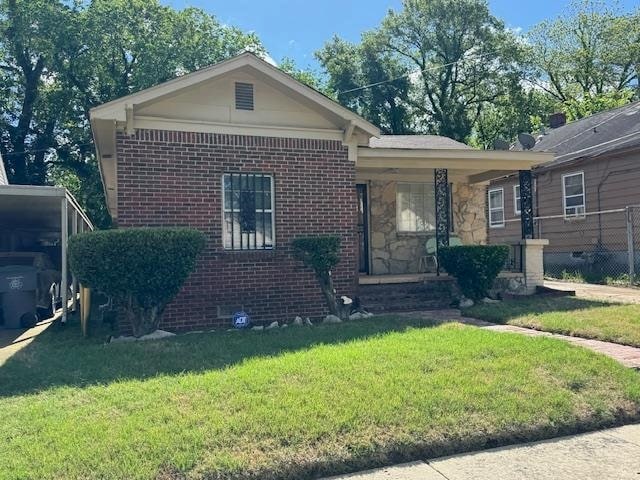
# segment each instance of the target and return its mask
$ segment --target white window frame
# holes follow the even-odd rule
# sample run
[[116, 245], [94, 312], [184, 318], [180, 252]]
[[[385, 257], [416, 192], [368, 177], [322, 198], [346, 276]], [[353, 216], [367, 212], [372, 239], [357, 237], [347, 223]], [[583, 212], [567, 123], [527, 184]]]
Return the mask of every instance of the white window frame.
[[[266, 251], [276, 249], [276, 237], [275, 224], [276, 220], [275, 207], [275, 179], [274, 175], [270, 173], [254, 172], [224, 172], [221, 177], [222, 211], [222, 241], [223, 249], [227, 251], [234, 251], [238, 252], [247, 251]], [[225, 183], [224, 178], [233, 174], [234, 175], [255, 175], [270, 178], [270, 194], [271, 200], [269, 209], [264, 209], [264, 214], [270, 214], [271, 218], [271, 237], [272, 241], [270, 246], [266, 246], [263, 248], [251, 248], [251, 244], [249, 241], [249, 248], [235, 248], [231, 245], [227, 246], [226, 242], [227, 228], [224, 214], [232, 212], [231, 208], [227, 208], [226, 201]]]
[[[492, 228], [503, 228], [505, 225], [504, 197], [504, 187], [499, 187], [488, 190], [487, 195], [487, 200], [489, 227]], [[495, 192], [500, 192], [501, 196], [501, 207], [491, 207], [491, 194]], [[493, 223], [491, 216], [492, 211], [499, 211], [502, 211], [502, 223]]]
[[[396, 182], [395, 203], [396, 201], [396, 232], [404, 234], [427, 234], [435, 232], [435, 186], [434, 182]], [[401, 228], [401, 206], [398, 201], [398, 187], [401, 185], [429, 185], [433, 187], [434, 193], [433, 197], [434, 215], [434, 224], [433, 228], [421, 230], [415, 229], [409, 230]]]
[[[515, 184], [514, 186], [513, 184], [513, 195], [514, 209], [514, 213], [516, 216], [521, 215], [521, 208], [518, 208], [518, 204], [520, 200], [520, 207], [521, 205], [520, 186], [519, 184]], [[516, 194], [516, 189], [518, 192], [517, 196]]]
[[[585, 218], [586, 210], [586, 193], [585, 184], [584, 171], [578, 171], [580, 172], [575, 172], [563, 174], [561, 178], [562, 184], [563, 214], [565, 219], [580, 219]], [[582, 194], [578, 195], [569, 195], [570, 198], [582, 196], [582, 213], [567, 214], [567, 208], [575, 209], [580, 206], [567, 207], [567, 199], [565, 179], [569, 177], [574, 177], [579, 175], [581, 178], [582, 190]]]

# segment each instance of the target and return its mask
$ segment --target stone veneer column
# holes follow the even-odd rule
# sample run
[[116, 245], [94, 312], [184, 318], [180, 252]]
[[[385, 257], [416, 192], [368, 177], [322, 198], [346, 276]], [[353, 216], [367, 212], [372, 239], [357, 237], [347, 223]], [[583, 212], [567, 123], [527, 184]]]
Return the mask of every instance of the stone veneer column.
[[549, 241], [545, 239], [525, 239], [520, 242], [523, 249], [523, 265], [527, 294], [535, 293], [536, 287], [543, 285], [544, 278], [543, 255], [544, 246], [548, 245]]
[[454, 234], [460, 237], [464, 244], [487, 244], [486, 211], [486, 184], [471, 184], [454, 182], [452, 185], [452, 203]]

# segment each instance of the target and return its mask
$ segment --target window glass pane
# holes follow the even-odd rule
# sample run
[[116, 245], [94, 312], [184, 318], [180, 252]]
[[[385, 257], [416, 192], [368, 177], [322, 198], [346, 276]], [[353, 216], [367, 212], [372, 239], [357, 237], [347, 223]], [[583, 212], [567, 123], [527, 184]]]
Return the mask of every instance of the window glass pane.
[[434, 185], [429, 183], [398, 183], [396, 193], [397, 222], [398, 222], [397, 228], [399, 231], [416, 232], [432, 231], [435, 227], [435, 200]]
[[566, 206], [569, 207], [579, 206], [583, 205], [583, 196], [581, 195], [579, 196], [567, 197], [566, 200]]
[[582, 195], [583, 193], [582, 186], [570, 186], [565, 189], [565, 195], [568, 196]]
[[226, 249], [254, 249], [273, 248], [274, 239], [272, 230], [273, 220], [273, 214], [271, 204], [271, 177], [259, 174], [234, 173], [223, 175], [223, 197], [225, 210], [223, 216], [223, 244]]
[[502, 208], [502, 191], [492, 191], [489, 196], [490, 200], [490, 208]]
[[582, 174], [578, 174], [576, 175], [566, 176], [564, 177], [565, 185], [566, 187], [573, 186], [582, 186]]

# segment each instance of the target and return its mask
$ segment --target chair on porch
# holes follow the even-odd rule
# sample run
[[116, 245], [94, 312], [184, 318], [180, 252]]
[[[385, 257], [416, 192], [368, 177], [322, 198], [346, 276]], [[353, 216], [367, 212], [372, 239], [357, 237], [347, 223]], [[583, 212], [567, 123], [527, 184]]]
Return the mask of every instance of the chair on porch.
[[[428, 239], [425, 245], [425, 254], [420, 258], [419, 267], [419, 272], [426, 272], [429, 261], [430, 260], [433, 262], [435, 271], [439, 270], [438, 269], [437, 246], [437, 240], [435, 236]], [[457, 236], [450, 236], [449, 241], [449, 246], [461, 246], [463, 241]]]

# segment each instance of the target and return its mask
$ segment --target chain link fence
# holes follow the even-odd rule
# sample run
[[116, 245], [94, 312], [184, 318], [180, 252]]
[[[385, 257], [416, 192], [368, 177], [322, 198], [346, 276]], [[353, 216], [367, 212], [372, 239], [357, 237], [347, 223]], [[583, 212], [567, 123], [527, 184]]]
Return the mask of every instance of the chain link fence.
[[625, 208], [587, 213], [583, 217], [567, 218], [561, 215], [535, 218], [536, 237], [550, 240], [544, 251], [544, 264], [545, 276], [562, 279], [598, 283], [627, 285], [637, 283], [640, 278], [640, 216], [640, 206], [629, 206]]

